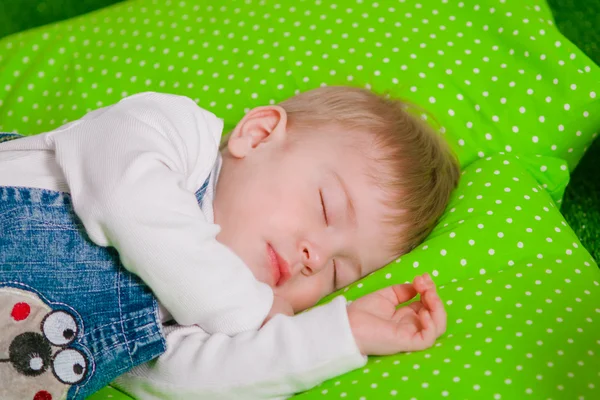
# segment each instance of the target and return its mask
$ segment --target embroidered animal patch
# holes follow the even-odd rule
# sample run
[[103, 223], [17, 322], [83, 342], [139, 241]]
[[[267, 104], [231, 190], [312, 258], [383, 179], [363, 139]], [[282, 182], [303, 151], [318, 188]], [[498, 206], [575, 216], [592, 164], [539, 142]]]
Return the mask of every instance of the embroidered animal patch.
[[7, 286], [0, 288], [0, 399], [39, 400], [61, 400], [65, 398], [70, 387], [84, 380], [90, 364], [86, 356], [78, 350], [69, 347], [76, 339], [80, 328], [75, 317], [65, 309], [54, 310], [35, 293]]

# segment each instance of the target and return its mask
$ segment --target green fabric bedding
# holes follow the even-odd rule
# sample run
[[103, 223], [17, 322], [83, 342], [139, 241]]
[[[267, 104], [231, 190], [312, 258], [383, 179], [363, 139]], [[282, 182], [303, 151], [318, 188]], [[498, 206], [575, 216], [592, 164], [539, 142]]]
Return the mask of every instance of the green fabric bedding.
[[[350, 299], [391, 284], [410, 281], [414, 275], [429, 271], [438, 285], [449, 314], [448, 332], [429, 350], [386, 357], [372, 357], [366, 367], [329, 381], [297, 397], [304, 398], [521, 398], [597, 398], [600, 379], [600, 360], [596, 356], [600, 326], [600, 272], [558, 210], [570, 174], [593, 139], [600, 120], [600, 70], [582, 52], [557, 31], [546, 3], [534, 0], [486, 0], [475, 3], [440, 0], [428, 1], [334, 2], [315, 0], [290, 3], [263, 1], [198, 1], [157, 2], [140, 0], [121, 3], [81, 17], [7, 37], [0, 44], [0, 129], [30, 134], [46, 131], [133, 93], [151, 90], [187, 95], [225, 120], [226, 129], [231, 129], [248, 108], [277, 101], [325, 83], [363, 86], [405, 97], [431, 113], [423, 116], [445, 136], [460, 158], [464, 176], [442, 220], [423, 245], [388, 266], [343, 290]], [[93, 399], [125, 397], [108, 387]]]

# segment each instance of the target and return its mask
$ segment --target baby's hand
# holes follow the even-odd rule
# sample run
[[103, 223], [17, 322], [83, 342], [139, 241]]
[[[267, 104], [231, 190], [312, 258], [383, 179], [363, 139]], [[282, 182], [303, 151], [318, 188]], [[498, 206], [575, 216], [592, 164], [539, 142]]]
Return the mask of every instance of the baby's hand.
[[294, 316], [294, 312], [291, 304], [281, 297], [275, 295], [274, 298], [272, 307], [269, 313], [265, 319], [261, 327], [263, 326], [272, 318], [277, 314], [282, 314], [290, 316]]
[[[445, 332], [447, 319], [443, 304], [436, 292], [435, 286], [428, 273], [414, 278], [413, 284], [401, 284], [388, 287], [375, 292], [354, 301], [348, 307], [349, 322], [358, 347], [363, 355], [387, 355], [401, 352], [422, 350], [431, 347], [437, 338]], [[418, 292], [421, 296], [420, 300], [400, 308], [395, 308], [400, 304], [405, 302], [416, 296]]]

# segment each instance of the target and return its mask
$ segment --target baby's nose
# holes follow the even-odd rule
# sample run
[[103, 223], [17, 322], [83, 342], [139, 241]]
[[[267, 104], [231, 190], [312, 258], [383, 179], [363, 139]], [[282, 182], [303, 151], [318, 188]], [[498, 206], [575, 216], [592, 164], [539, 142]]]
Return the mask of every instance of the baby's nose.
[[325, 264], [323, 255], [323, 251], [319, 249], [315, 246], [307, 242], [305, 242], [302, 247], [302, 261], [305, 267], [311, 270], [312, 273], [316, 273], [322, 269]]

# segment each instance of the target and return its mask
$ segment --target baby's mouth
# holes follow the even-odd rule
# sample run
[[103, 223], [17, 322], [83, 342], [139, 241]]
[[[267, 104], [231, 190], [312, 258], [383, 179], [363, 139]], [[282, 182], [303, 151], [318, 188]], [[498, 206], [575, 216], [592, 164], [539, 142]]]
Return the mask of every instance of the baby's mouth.
[[283, 285], [291, 276], [289, 265], [276, 251], [271, 245], [270, 243], [267, 243], [267, 250], [272, 278], [273, 286], [275, 287]]

